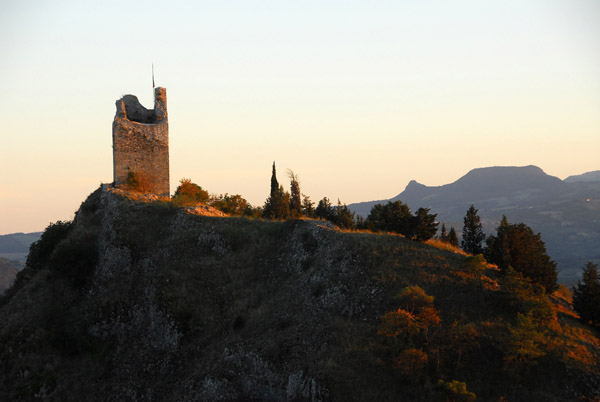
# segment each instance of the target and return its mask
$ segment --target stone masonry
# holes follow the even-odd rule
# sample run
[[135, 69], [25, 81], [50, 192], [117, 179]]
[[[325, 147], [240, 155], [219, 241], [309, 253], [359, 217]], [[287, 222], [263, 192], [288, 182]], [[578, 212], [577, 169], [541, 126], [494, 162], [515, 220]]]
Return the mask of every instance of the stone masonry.
[[150, 110], [141, 105], [136, 96], [132, 95], [126, 95], [116, 101], [116, 113], [113, 123], [113, 170], [114, 185], [118, 187], [127, 183], [128, 176], [131, 172], [144, 183], [143, 191], [163, 196], [170, 196], [169, 167], [168, 120], [165, 88], [157, 87], [154, 91], [154, 109]]

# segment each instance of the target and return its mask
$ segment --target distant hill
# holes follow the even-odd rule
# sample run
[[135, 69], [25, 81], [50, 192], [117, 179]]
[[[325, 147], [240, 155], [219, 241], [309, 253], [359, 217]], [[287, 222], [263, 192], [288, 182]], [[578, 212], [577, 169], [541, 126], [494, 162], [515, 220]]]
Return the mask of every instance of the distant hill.
[[[453, 183], [431, 187], [412, 181], [407, 186], [404, 191], [390, 200], [400, 200], [408, 205], [413, 211], [420, 207], [431, 208], [432, 212], [438, 214], [437, 220], [446, 222], [446, 227], [454, 226], [459, 233], [462, 229], [464, 216], [471, 203], [477, 208], [487, 234], [494, 232], [502, 216], [506, 215], [510, 222], [524, 222], [537, 232], [541, 233], [551, 257], [558, 262], [559, 280], [565, 283], [573, 283], [587, 260], [600, 261], [600, 182], [588, 181], [575, 181], [567, 182], [546, 174], [539, 167], [533, 166], [523, 167], [493, 167], [474, 169]], [[366, 217], [375, 203], [387, 202], [387, 200], [350, 204], [349, 208], [362, 216]]]
[[564, 181], [567, 182], [600, 182], [600, 170], [589, 172], [580, 175], [576, 175], [567, 177]]
[[561, 288], [550, 297], [535, 293], [528, 283], [515, 276], [506, 279], [496, 267], [434, 242], [425, 244], [398, 236], [338, 231], [328, 222], [312, 220], [271, 221], [256, 219], [196, 216], [167, 202], [144, 203], [128, 200], [112, 193], [96, 191], [82, 205], [73, 222], [46, 237], [30, 266], [23, 269], [16, 284], [0, 299], [0, 401], [192, 401], [339, 402], [468, 400], [467, 388], [480, 402], [593, 401], [600, 388], [600, 343], [594, 329], [579, 322], [570, 307], [568, 289]]
[[34, 232], [30, 233], [17, 233], [2, 235], [0, 235], [0, 256], [11, 260], [15, 260], [25, 262], [29, 249], [30, 244], [39, 239], [42, 232]]

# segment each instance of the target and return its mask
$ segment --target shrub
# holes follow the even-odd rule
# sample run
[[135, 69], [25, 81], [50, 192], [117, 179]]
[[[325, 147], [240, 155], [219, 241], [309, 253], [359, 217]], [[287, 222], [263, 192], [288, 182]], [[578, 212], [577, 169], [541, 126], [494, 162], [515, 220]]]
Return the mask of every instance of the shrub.
[[505, 363], [510, 367], [517, 367], [527, 364], [535, 364], [537, 358], [544, 356], [546, 353], [543, 348], [545, 340], [543, 332], [535, 322], [532, 312], [525, 315], [518, 313], [516, 325], [508, 325], [508, 332], [503, 340], [503, 344], [505, 353], [504, 358]]
[[146, 173], [140, 172], [129, 171], [127, 177], [126, 182], [126, 186], [127, 190], [131, 191], [136, 192], [146, 193], [151, 191], [151, 183], [152, 181], [150, 176]]
[[49, 261], [49, 267], [52, 274], [58, 278], [66, 278], [72, 281], [75, 287], [79, 288], [86, 285], [92, 274], [98, 259], [96, 243], [97, 234], [92, 232], [70, 237], [56, 247]]
[[27, 258], [26, 265], [33, 269], [38, 269], [48, 262], [56, 246], [69, 235], [73, 225], [71, 221], [59, 221], [48, 225], [38, 241], [31, 244], [29, 253]]
[[395, 298], [399, 301], [400, 305], [412, 314], [418, 310], [425, 307], [433, 307], [434, 297], [426, 294], [426, 293], [421, 287], [417, 286], [410, 286], [401, 290], [399, 294]]
[[414, 348], [410, 348], [404, 350], [400, 352], [398, 356], [395, 360], [395, 366], [400, 370], [402, 374], [411, 378], [417, 378], [427, 364], [428, 360], [428, 355], [423, 350]]
[[209, 199], [209, 193], [200, 186], [192, 182], [190, 179], [183, 178], [180, 180], [180, 184], [177, 188], [173, 197], [173, 202], [180, 206], [187, 206], [207, 203]]
[[438, 379], [437, 389], [445, 396], [447, 401], [458, 402], [465, 402], [472, 401], [476, 400], [476, 394], [467, 390], [466, 383], [455, 380], [447, 382]]
[[214, 197], [210, 202], [211, 206], [227, 214], [237, 216], [243, 216], [256, 217], [260, 216], [260, 212], [255, 208], [245, 199], [240, 194], [231, 195], [227, 194]]
[[478, 255], [470, 256], [466, 257], [465, 260], [461, 263], [461, 267], [465, 268], [465, 269], [474, 273], [482, 273], [487, 267], [487, 262], [482, 254], [476, 254]]

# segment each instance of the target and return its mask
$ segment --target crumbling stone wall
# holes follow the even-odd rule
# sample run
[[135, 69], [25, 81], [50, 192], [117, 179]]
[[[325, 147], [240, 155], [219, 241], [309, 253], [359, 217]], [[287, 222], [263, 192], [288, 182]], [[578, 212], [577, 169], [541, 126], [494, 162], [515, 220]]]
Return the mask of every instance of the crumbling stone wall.
[[114, 183], [117, 187], [126, 184], [128, 175], [131, 171], [144, 180], [147, 185], [146, 192], [169, 196], [170, 192], [169, 171], [168, 120], [166, 101], [166, 88], [157, 87], [155, 91], [154, 109], [150, 110], [141, 105], [136, 96], [132, 95], [126, 95], [116, 101], [116, 113], [113, 123], [113, 163]]

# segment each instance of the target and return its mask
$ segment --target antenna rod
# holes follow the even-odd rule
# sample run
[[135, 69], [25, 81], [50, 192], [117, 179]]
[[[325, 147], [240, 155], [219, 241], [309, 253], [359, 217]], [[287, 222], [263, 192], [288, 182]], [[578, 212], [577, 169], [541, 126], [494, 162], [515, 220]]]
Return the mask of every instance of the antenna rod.
[[154, 67], [152, 62], [152, 81], [153, 89], [155, 88], [154, 73]]

